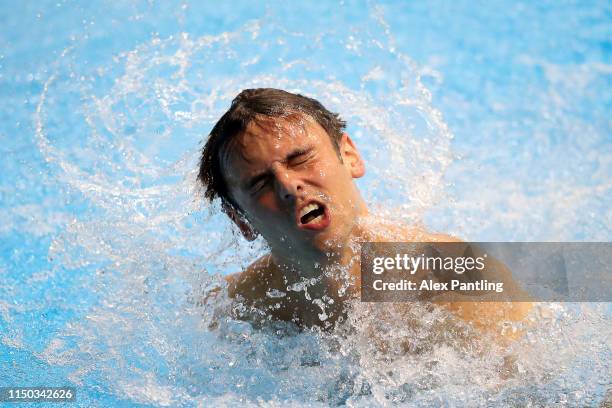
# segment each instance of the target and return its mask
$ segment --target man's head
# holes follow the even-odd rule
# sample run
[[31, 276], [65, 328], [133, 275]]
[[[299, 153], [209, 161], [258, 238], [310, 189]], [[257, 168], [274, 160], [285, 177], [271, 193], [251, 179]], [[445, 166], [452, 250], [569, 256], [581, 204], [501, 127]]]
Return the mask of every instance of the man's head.
[[243, 91], [234, 99], [230, 108], [215, 125], [204, 148], [200, 165], [199, 179], [206, 188], [206, 197], [210, 200], [221, 198], [224, 210], [249, 240], [261, 233], [275, 253], [283, 255], [308, 256], [307, 252], [333, 252], [333, 246], [345, 244], [358, 216], [365, 212], [365, 206], [352, 179], [364, 175], [364, 165], [349, 136], [343, 132], [345, 124], [336, 114], [329, 112], [317, 100], [275, 89], [251, 89]]

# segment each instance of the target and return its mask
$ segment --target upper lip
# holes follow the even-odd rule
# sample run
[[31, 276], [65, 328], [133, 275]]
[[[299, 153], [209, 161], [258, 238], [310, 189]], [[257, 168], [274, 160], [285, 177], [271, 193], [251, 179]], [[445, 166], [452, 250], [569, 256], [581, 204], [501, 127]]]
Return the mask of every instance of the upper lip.
[[302, 224], [300, 215], [302, 210], [306, 207], [311, 204], [316, 204], [320, 206], [321, 208], [325, 209], [325, 204], [317, 200], [311, 199], [309, 199], [296, 208], [295, 214], [298, 226]]

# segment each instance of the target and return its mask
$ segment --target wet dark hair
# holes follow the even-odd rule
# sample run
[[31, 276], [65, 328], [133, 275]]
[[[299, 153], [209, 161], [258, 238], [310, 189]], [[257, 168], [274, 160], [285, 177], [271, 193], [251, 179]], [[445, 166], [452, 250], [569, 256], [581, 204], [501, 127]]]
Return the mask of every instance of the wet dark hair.
[[316, 121], [328, 134], [334, 147], [339, 151], [339, 145], [346, 123], [335, 113], [331, 112], [315, 99], [273, 88], [244, 89], [234, 98], [229, 109], [214, 126], [203, 148], [200, 162], [198, 179], [205, 188], [205, 196], [210, 202], [219, 197], [224, 204], [239, 210], [238, 206], [231, 198], [223, 175], [221, 155], [226, 154], [225, 150], [232, 147], [228, 144], [238, 135], [244, 132], [250, 122], [269, 118], [286, 117], [297, 113], [307, 115]]

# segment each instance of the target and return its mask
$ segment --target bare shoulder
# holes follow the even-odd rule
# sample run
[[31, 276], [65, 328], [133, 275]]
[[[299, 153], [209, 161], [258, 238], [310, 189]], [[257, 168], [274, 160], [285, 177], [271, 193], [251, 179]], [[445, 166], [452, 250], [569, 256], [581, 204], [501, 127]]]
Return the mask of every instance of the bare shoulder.
[[409, 241], [424, 242], [454, 242], [456, 243], [464, 241], [449, 234], [430, 232], [422, 228], [417, 226], [418, 227], [408, 227], [404, 228], [404, 233], [406, 237]]
[[462, 240], [447, 234], [430, 232], [421, 226], [417, 225], [409, 225], [381, 220], [370, 225], [371, 231], [371, 236], [367, 237], [373, 242], [463, 242]]
[[225, 278], [228, 283], [228, 295], [233, 298], [240, 296], [247, 300], [255, 300], [263, 297], [274, 279], [274, 269], [270, 254], [266, 254], [258, 259], [250, 265], [243, 271], [230, 275]]
[[[458, 301], [458, 295], [453, 293], [453, 301], [445, 301], [442, 295], [433, 302], [446, 307], [457, 316], [467, 321], [473, 322], [477, 328], [495, 333], [500, 333], [499, 326], [500, 322], [515, 321], [513, 322], [523, 321], [527, 316], [534, 305], [529, 301], [515, 302], [471, 301], [467, 299]], [[383, 224], [383, 228], [379, 229], [378, 238], [382, 241], [437, 243], [464, 243], [466, 247], [460, 246], [456, 249], [462, 251], [468, 249], [478, 252], [478, 248], [471, 245], [463, 240], [448, 234], [431, 232], [420, 226], [416, 226], [393, 224]], [[489, 258], [488, 266], [485, 272], [487, 277], [494, 277], [496, 281], [504, 281], [509, 290], [522, 291], [513, 278], [510, 270], [501, 262], [493, 258]], [[516, 338], [522, 334], [518, 332], [505, 332], [502, 337], [506, 340]]]

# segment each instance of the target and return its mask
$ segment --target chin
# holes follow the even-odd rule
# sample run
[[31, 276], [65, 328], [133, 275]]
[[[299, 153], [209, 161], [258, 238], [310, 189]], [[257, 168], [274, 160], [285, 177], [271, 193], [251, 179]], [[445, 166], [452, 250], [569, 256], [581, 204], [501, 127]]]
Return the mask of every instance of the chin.
[[314, 238], [313, 243], [315, 248], [320, 252], [327, 256], [327, 254], [331, 252], [335, 253], [340, 251], [347, 244], [348, 238], [347, 234], [340, 234], [336, 231], [332, 231], [328, 230], [323, 233], [319, 234]]

